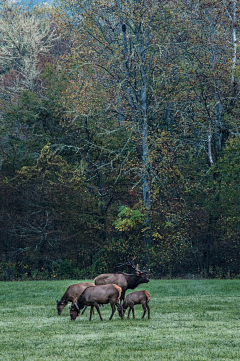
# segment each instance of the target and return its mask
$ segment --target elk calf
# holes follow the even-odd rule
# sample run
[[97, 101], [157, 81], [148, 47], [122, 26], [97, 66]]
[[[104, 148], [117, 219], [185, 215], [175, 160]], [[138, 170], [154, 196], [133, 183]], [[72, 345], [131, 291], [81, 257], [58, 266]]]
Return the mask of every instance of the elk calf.
[[113, 316], [117, 306], [118, 311], [121, 318], [123, 317], [122, 308], [119, 302], [120, 297], [122, 289], [118, 286], [114, 284], [106, 284], [108, 285], [103, 285], [92, 287], [86, 288], [82, 294], [78, 298], [77, 302], [70, 307], [70, 316], [71, 320], [75, 320], [80, 313], [80, 310], [87, 306], [91, 306], [90, 317], [90, 322], [93, 314], [94, 307], [96, 307], [98, 314], [102, 322], [101, 312], [100, 314], [99, 304], [105, 304], [110, 303], [112, 308], [112, 313], [109, 320], [111, 320]]
[[134, 309], [134, 305], [139, 304], [141, 304], [144, 311], [142, 317], [143, 319], [146, 313], [146, 308], [148, 311], [148, 318], [150, 318], [150, 309], [148, 304], [150, 300], [150, 293], [145, 290], [141, 290], [143, 291], [138, 291], [128, 294], [124, 300], [122, 305], [123, 309], [123, 317], [128, 307], [130, 307], [128, 314], [128, 319], [130, 315], [131, 310], [133, 314], [133, 318], [135, 318]]
[[94, 284], [90, 282], [85, 282], [83, 283], [74, 284], [70, 286], [69, 286], [62, 297], [60, 301], [57, 301], [57, 307], [58, 315], [62, 315], [61, 314], [64, 308], [68, 303], [69, 302], [75, 303], [83, 291], [88, 287], [93, 286], [94, 288]]

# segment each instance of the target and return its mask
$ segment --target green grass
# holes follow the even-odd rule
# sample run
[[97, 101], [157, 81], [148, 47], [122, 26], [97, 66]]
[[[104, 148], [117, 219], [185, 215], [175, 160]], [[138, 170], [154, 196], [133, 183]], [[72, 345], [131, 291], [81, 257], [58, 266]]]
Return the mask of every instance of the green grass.
[[106, 305], [100, 310], [104, 321], [101, 322], [96, 311], [93, 317], [93, 321], [89, 322], [89, 309], [74, 322], [70, 321], [69, 310], [66, 306], [61, 316], [57, 316], [56, 300], [59, 300], [69, 285], [77, 281], [60, 281], [0, 282], [0, 360], [8, 361], [49, 360], [78, 360], [99, 361], [126, 360], [130, 361], [143, 360], [205, 361], [216, 360], [240, 360], [240, 316], [239, 311], [240, 289], [240, 281], [236, 280], [151, 280], [149, 284], [136, 288], [148, 290], [151, 294], [150, 306], [151, 312], [151, 319], [140, 320], [143, 312], [141, 306], [135, 306], [136, 320], [128, 319], [121, 320], [116, 312], [112, 321], [108, 320], [111, 313], [110, 305]]

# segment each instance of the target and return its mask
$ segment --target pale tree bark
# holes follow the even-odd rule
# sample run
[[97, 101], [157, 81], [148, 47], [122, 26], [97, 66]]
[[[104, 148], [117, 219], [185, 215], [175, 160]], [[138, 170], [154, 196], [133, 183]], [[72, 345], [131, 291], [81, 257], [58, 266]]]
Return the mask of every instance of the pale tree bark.
[[232, 43], [233, 47], [232, 64], [232, 73], [231, 80], [232, 84], [234, 83], [235, 79], [235, 70], [237, 58], [237, 0], [233, 0], [231, 3], [232, 10], [233, 11], [229, 10], [229, 1], [223, 0], [222, 0], [227, 15], [230, 20], [232, 28]]
[[233, 41], [233, 52], [232, 69], [232, 76], [231, 80], [233, 84], [235, 80], [235, 76], [234, 74], [236, 65], [237, 55], [237, 43], [236, 26], [236, 14], [237, 4], [236, 0], [233, 1], [233, 6], [232, 23]]
[[212, 130], [211, 125], [209, 125], [208, 132], [208, 154], [210, 165], [213, 166], [214, 164], [212, 154], [211, 144], [212, 134]]

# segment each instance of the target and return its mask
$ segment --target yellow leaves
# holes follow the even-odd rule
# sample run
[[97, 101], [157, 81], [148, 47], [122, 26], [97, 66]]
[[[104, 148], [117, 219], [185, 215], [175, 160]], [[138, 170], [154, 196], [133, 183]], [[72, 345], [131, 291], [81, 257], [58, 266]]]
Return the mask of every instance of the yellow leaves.
[[163, 238], [163, 236], [159, 233], [155, 231], [155, 232], [152, 233], [153, 238], [156, 240], [158, 239], [162, 240]]

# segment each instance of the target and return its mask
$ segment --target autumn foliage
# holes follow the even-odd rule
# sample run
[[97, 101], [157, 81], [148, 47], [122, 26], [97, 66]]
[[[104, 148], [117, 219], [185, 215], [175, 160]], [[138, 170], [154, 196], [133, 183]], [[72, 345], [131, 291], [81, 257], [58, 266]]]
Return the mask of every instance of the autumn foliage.
[[[59, 0], [53, 7], [28, 10], [2, 4], [0, 26], [12, 33], [10, 40], [4, 32], [0, 33], [0, 134], [1, 138], [0, 153], [0, 279], [82, 278], [96, 276], [99, 272], [116, 271], [118, 262], [135, 255], [140, 265], [151, 270], [152, 277], [198, 276], [203, 277], [237, 277], [240, 269], [239, 212], [240, 197], [239, 174], [240, 145], [239, 140], [239, 18], [240, 8], [236, 1], [164, 1], [155, 0], [91, 1]], [[16, 33], [12, 24], [23, 19], [25, 25]], [[37, 39], [38, 46], [31, 48], [32, 39]]]

